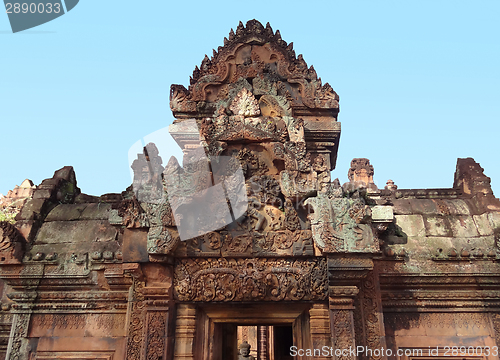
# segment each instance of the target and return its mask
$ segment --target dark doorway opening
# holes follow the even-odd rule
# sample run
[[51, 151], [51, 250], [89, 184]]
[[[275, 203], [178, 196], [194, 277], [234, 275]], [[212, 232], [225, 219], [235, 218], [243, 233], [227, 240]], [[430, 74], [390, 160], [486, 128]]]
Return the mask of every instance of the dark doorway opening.
[[[290, 349], [293, 345], [293, 331], [292, 324], [286, 325], [251, 325], [253, 326], [240, 325], [236, 326], [236, 345], [234, 341], [234, 329], [225, 328], [231, 333], [224, 334], [226, 339], [223, 346], [224, 352], [227, 356], [223, 356], [223, 360], [237, 360], [239, 352], [239, 345], [245, 341], [251, 346], [249, 354], [257, 360], [291, 360]], [[237, 348], [229, 349], [228, 347], [229, 343], [233, 344]]]

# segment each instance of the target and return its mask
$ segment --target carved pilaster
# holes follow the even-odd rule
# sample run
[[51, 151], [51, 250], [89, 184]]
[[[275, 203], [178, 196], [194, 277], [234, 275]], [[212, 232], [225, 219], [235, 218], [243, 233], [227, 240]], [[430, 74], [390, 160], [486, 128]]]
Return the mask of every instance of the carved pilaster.
[[173, 343], [173, 336], [169, 336], [168, 331], [168, 326], [172, 316], [171, 292], [168, 286], [162, 287], [146, 287], [147, 269], [141, 269], [139, 264], [131, 263], [126, 265], [125, 271], [131, 274], [133, 279], [133, 285], [130, 291], [129, 308], [129, 322], [127, 348], [127, 360], [163, 360], [171, 357], [172, 350], [170, 344]]
[[6, 360], [27, 360], [29, 356], [28, 339], [27, 340], [28, 335], [29, 325], [31, 314], [31, 312], [15, 313], [13, 317], [13, 322], [7, 350]]
[[168, 312], [161, 309], [155, 309], [155, 310], [147, 312], [147, 333], [146, 356], [147, 360], [162, 360], [166, 358], [166, 350], [165, 343], [166, 343]]
[[144, 359], [145, 351], [145, 340], [146, 304], [142, 290], [144, 287], [144, 280], [140, 271], [136, 267], [136, 271], [132, 272], [133, 278], [133, 284], [131, 291], [129, 305], [129, 319], [127, 347], [127, 360], [140, 360]]
[[192, 304], [179, 304], [177, 309], [176, 332], [175, 339], [174, 360], [194, 360], [194, 348], [196, 324], [196, 306]]
[[330, 288], [329, 306], [330, 310], [330, 319], [333, 348], [334, 348], [334, 359], [339, 360], [356, 360], [356, 356], [351, 354], [350, 350], [355, 348], [355, 336], [353, 310], [354, 310], [354, 297], [358, 294], [359, 290], [356, 286], [335, 286]]
[[[387, 348], [385, 340], [385, 332], [383, 320], [382, 308], [380, 294], [381, 293], [378, 278], [378, 274], [375, 270], [369, 272], [367, 276], [362, 282], [360, 296], [360, 301], [361, 309], [357, 309], [362, 315], [362, 329], [356, 329], [361, 335], [363, 343], [357, 345], [363, 345], [372, 350], [384, 348]], [[374, 356], [373, 354], [370, 356], [361, 356], [362, 359], [372, 360], [387, 359], [387, 356]]]
[[158, 360], [171, 359], [173, 340], [173, 331], [169, 331], [170, 325], [172, 319], [173, 303], [170, 298], [171, 294], [168, 285], [164, 287], [147, 287], [142, 290], [146, 301], [146, 318], [147, 322], [146, 329], [146, 359], [151, 360]]
[[[313, 349], [321, 349], [325, 346], [329, 348], [331, 347], [330, 317], [329, 312], [328, 304], [314, 304], [309, 311], [310, 321], [310, 329], [312, 344]], [[332, 359], [328, 356], [329, 357], [320, 356], [322, 357], [314, 357], [321, 360], [324, 359]]]

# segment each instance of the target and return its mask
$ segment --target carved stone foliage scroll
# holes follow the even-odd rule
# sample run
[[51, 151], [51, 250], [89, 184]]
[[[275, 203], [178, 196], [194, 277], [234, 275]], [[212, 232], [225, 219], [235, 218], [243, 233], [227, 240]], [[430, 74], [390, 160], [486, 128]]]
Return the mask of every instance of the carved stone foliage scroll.
[[152, 311], [148, 312], [147, 321], [147, 345], [146, 360], [162, 360], [164, 356], [165, 340], [166, 335], [167, 313], [164, 311]]
[[287, 259], [241, 259], [212, 258], [208, 259], [180, 259], [175, 263], [174, 284], [174, 295], [177, 300], [184, 301], [216, 302], [233, 301], [271, 301], [294, 300], [322, 300], [326, 298], [328, 286], [327, 281], [326, 262], [323, 258], [299, 260]]
[[[144, 287], [144, 282], [139, 279], [134, 279], [134, 286], [132, 298], [132, 308], [130, 314], [127, 345], [127, 360], [160, 360], [165, 359], [167, 335], [167, 325], [169, 310], [168, 302], [161, 298], [165, 296], [162, 291], [158, 291], [158, 289], [149, 289]], [[151, 296], [157, 300], [148, 299], [148, 296]]]
[[82, 329], [90, 325], [109, 332], [116, 330], [124, 329], [125, 325], [125, 320], [124, 315], [113, 313], [107, 314], [103, 313], [99, 314], [93, 314], [84, 313], [80, 314], [33, 314], [31, 322], [32, 326], [41, 329]]
[[[385, 343], [381, 342], [384, 338], [384, 326], [382, 321], [380, 291], [378, 283], [378, 279], [374, 271], [370, 271], [367, 276], [362, 282], [361, 290], [359, 296], [359, 300], [356, 304], [360, 306], [355, 312], [355, 324], [356, 340], [371, 349], [377, 349], [386, 348]], [[374, 360], [378, 360], [383, 357], [372, 354], [365, 359]]]
[[144, 341], [145, 337], [146, 307], [144, 296], [141, 291], [144, 286], [144, 281], [138, 278], [134, 278], [132, 298], [132, 305], [128, 330], [127, 351], [126, 350], [127, 360], [142, 360], [143, 358], [141, 355], [144, 351], [145, 342]]
[[[331, 310], [331, 319], [333, 338], [333, 347], [340, 350], [349, 349], [354, 346], [353, 327], [353, 321], [352, 310], [346, 309], [341, 309], [337, 310]], [[341, 360], [353, 360], [356, 358], [347, 353], [336, 357], [336, 359]]]
[[7, 358], [10, 360], [28, 360], [28, 345], [27, 340], [29, 328], [30, 319], [31, 313], [19, 313], [14, 315], [14, 320], [12, 325], [14, 328], [14, 333], [8, 348], [7, 353]]

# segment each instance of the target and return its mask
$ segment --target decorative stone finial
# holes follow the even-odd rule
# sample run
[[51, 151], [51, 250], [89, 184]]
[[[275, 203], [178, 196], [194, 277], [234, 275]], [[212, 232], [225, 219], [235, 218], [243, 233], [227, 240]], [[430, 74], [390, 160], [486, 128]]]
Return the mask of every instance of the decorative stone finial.
[[356, 158], [351, 161], [351, 166], [348, 173], [348, 178], [350, 182], [364, 182], [366, 185], [374, 183], [373, 180], [374, 168], [370, 163], [369, 159], [363, 158]]
[[398, 188], [395, 184], [393, 180], [389, 179], [386, 184], [385, 189], [388, 190], [393, 191], [397, 189]]
[[458, 158], [457, 163], [453, 188], [457, 189], [462, 192], [463, 195], [470, 197], [475, 200], [478, 206], [487, 210], [500, 210], [500, 200], [494, 196], [490, 183], [491, 179], [484, 174], [484, 169], [472, 158]]

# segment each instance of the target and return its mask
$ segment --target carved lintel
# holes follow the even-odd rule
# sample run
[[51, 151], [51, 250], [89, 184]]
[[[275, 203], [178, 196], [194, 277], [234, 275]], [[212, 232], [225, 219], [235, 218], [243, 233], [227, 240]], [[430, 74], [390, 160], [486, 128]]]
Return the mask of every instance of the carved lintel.
[[176, 262], [174, 274], [174, 295], [177, 300], [184, 301], [218, 302], [237, 301], [325, 300], [327, 296], [327, 285], [326, 262], [323, 258], [306, 259], [270, 258], [249, 259], [210, 258], [208, 259], [181, 259]]

